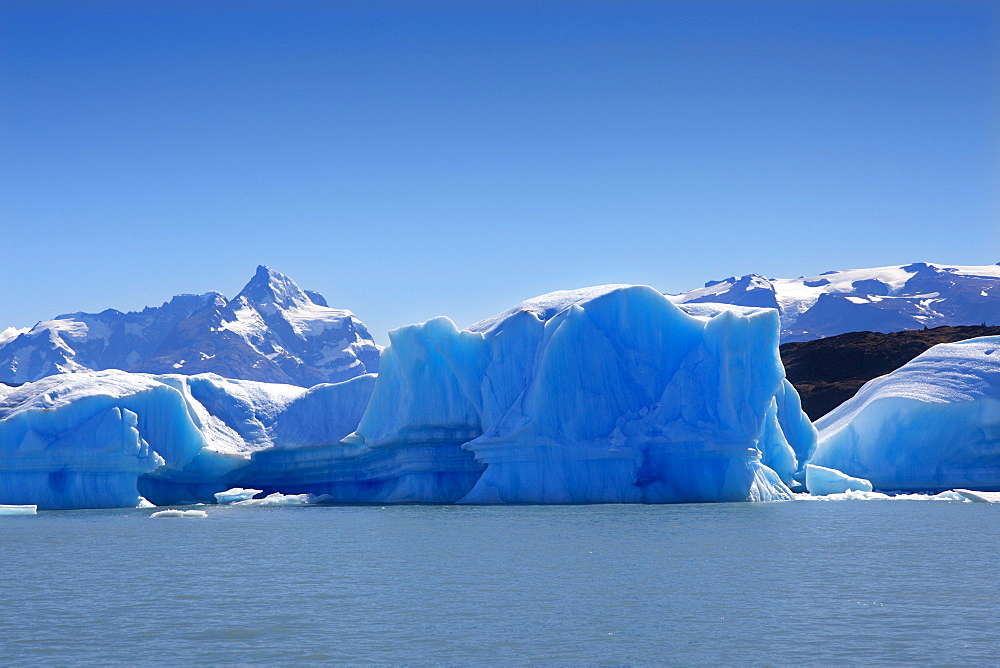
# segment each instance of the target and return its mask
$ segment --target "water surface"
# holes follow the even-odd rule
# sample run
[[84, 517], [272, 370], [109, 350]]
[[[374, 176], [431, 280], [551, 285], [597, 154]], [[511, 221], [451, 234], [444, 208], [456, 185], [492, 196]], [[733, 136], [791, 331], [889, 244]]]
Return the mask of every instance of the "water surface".
[[340, 507], [207, 507], [206, 519], [150, 519], [151, 510], [41, 512], [36, 516], [0, 518], [0, 663], [155, 663], [591, 663], [1000, 663], [1000, 636], [994, 616], [1000, 604], [996, 548], [1000, 543], [1000, 505], [932, 501], [798, 502], [752, 504], [465, 507], [450, 506]]

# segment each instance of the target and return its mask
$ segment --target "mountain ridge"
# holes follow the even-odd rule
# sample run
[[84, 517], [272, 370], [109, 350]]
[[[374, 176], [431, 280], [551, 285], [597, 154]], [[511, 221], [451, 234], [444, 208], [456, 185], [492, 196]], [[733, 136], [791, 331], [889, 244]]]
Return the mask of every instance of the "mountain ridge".
[[325, 382], [335, 382], [378, 371], [379, 351], [365, 325], [349, 310], [330, 308], [320, 293], [302, 290], [288, 277], [261, 264], [243, 290], [231, 301], [217, 291], [174, 296], [159, 306], [129, 312], [107, 309], [99, 313], [69, 312], [24, 329], [7, 328], [0, 333], [0, 382], [21, 383], [64, 372], [115, 369], [137, 372], [192, 374], [210, 372], [231, 378], [309, 386]]
[[756, 274], [707, 282], [704, 287], [667, 297], [678, 304], [716, 302], [778, 309], [782, 323], [782, 342], [807, 341], [849, 332], [872, 331], [884, 333], [930, 327], [987, 324], [1000, 324], [1000, 265], [964, 266], [916, 262], [906, 265], [824, 272], [815, 276], [792, 279], [769, 278]]

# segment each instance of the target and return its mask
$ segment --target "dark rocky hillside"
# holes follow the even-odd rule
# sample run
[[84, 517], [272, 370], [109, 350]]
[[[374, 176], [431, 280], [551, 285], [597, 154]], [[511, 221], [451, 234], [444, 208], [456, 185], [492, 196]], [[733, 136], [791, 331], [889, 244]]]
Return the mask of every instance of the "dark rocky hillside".
[[805, 412], [814, 421], [853, 396], [867, 381], [895, 370], [936, 344], [954, 342], [982, 336], [1000, 335], [1000, 326], [943, 326], [930, 329], [883, 333], [865, 331], [848, 333], [805, 342], [786, 343], [780, 346], [780, 353], [789, 380], [799, 392]]

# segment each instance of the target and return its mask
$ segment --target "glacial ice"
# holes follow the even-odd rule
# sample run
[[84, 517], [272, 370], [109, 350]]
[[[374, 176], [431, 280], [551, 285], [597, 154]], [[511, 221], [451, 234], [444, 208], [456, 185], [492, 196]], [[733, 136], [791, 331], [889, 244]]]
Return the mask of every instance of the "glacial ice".
[[237, 501], [231, 505], [244, 506], [279, 506], [308, 505], [322, 503], [330, 499], [328, 495], [300, 494], [292, 494], [272, 493], [261, 499], [255, 499], [251, 498]]
[[959, 342], [934, 346], [896, 371], [869, 382], [851, 399], [816, 422], [820, 442], [810, 463], [839, 470], [848, 475], [869, 479], [876, 489], [928, 491], [962, 488], [977, 490], [1000, 490], [1000, 337], [982, 337]]
[[[122, 373], [104, 394], [94, 393], [92, 384], [72, 381], [62, 385], [49, 379], [21, 387], [7, 394], [0, 403], [0, 504], [34, 504], [44, 509], [67, 508], [135, 507], [140, 502], [135, 480], [140, 476], [164, 465], [164, 460], [140, 434], [140, 406], [145, 402], [162, 405], [161, 410], [171, 410], [169, 397], [151, 398], [155, 388], [141, 377], [127, 378]], [[172, 456], [185, 456], [184, 439], [199, 436], [196, 429], [175, 437], [176, 448], [163, 448]], [[121, 401], [118, 395], [127, 392], [134, 401]]]
[[221, 505], [226, 505], [251, 499], [258, 494], [262, 493], [264, 490], [256, 489], [233, 488], [222, 492], [218, 492], [214, 494], [217, 503]]
[[967, 501], [979, 503], [1000, 503], [1000, 491], [994, 491], [990, 492], [984, 491], [975, 491], [964, 489], [956, 489], [952, 492], [957, 494]]
[[[362, 445], [367, 453], [397, 453], [409, 483], [378, 497], [378, 501], [459, 501], [467, 503], [665, 502], [790, 499], [788, 486], [800, 463], [781, 428], [779, 413], [794, 403], [776, 399], [786, 389], [777, 350], [778, 324], [775, 310], [721, 307], [697, 316], [688, 315], [652, 288], [614, 285], [548, 294], [522, 303], [506, 312], [461, 331], [446, 317], [392, 331], [372, 398], [358, 428], [344, 443]], [[785, 421], [802, 429], [793, 438], [803, 452], [813, 447], [799, 415]], [[443, 462], [447, 453], [450, 467], [417, 468], [425, 457]]]
[[835, 469], [808, 464], [805, 468], [805, 484], [810, 494], [819, 496], [849, 492], [870, 492], [874, 490], [870, 481], [863, 479], [849, 476]]
[[169, 509], [166, 510], [155, 512], [150, 515], [151, 518], [204, 518], [208, 516], [208, 512], [201, 510], [189, 510]]
[[806, 493], [795, 493], [795, 500], [817, 501], [880, 501], [887, 500], [910, 501], [950, 501], [966, 502], [970, 501], [956, 490], [949, 490], [935, 494], [901, 493], [892, 495], [880, 492], [857, 490], [850, 490], [845, 492], [823, 495], [813, 495]]
[[213, 500], [214, 493], [237, 486], [241, 470], [247, 466], [253, 453], [268, 448], [288, 449], [300, 444], [336, 443], [355, 428], [374, 384], [374, 375], [360, 376], [336, 385], [320, 385], [308, 390], [296, 386], [229, 380], [210, 374], [194, 376], [136, 374], [112, 370], [50, 376], [7, 392], [0, 402], [0, 503], [35, 503], [44, 509], [136, 507], [142, 496], [159, 505]]
[[0, 516], [9, 515], [18, 515], [37, 514], [37, 505], [16, 505], [0, 504]]
[[[805, 463], [816, 444], [816, 432], [802, 412], [794, 389], [786, 382], [777, 352], [778, 320], [774, 309], [704, 304], [677, 306], [651, 287], [615, 285], [545, 294], [462, 331], [445, 317], [392, 331], [379, 374], [311, 388], [229, 380], [210, 374], [192, 376], [132, 374], [116, 371], [55, 375], [5, 393], [0, 402], [0, 501], [35, 497], [44, 508], [135, 506], [140, 494], [159, 505], [231, 499], [226, 490], [249, 488], [270, 496], [235, 502], [246, 506], [325, 501], [361, 503], [544, 503], [737, 501], [791, 499], [790, 485], [803, 480]], [[91, 486], [78, 489], [76, 476]]]

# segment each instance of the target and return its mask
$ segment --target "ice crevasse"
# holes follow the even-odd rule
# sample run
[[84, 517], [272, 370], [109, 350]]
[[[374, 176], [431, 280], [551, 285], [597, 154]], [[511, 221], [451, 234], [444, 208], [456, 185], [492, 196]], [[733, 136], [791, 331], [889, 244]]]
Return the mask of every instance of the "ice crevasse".
[[38, 503], [41, 508], [133, 506], [140, 492], [156, 504], [213, 499], [214, 494], [233, 487], [249, 487], [271, 493], [327, 495], [332, 502], [389, 503], [553, 503], [733, 501], [785, 499], [816, 445], [816, 434], [785, 377], [778, 355], [778, 315], [773, 309], [704, 304], [676, 306], [652, 287], [618, 285], [550, 293], [461, 331], [446, 317], [392, 331], [379, 374], [311, 388], [228, 380], [215, 376], [144, 375], [116, 371], [54, 376], [14, 389], [0, 389], [0, 503]]

